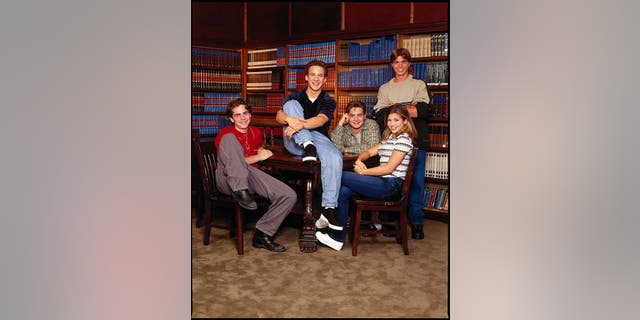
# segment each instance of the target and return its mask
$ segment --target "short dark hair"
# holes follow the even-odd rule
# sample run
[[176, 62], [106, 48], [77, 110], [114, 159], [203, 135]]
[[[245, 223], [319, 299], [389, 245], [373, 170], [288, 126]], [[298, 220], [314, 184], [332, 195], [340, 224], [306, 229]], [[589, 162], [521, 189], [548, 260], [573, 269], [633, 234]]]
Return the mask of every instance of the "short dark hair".
[[318, 66], [322, 67], [324, 72], [324, 76], [326, 77], [328, 72], [326, 63], [320, 60], [312, 60], [305, 65], [305, 75], [308, 75], [310, 67], [313, 66]]
[[360, 101], [356, 100], [349, 102], [346, 107], [345, 112], [346, 113], [348, 114], [351, 109], [356, 108], [362, 108], [364, 113], [366, 113], [366, 107], [364, 103]]
[[405, 48], [395, 48], [390, 55], [390, 62], [394, 62], [397, 57], [401, 56], [409, 62], [411, 62], [411, 55], [409, 50]]
[[233, 109], [241, 105], [245, 105], [246, 106], [246, 110], [250, 112], [251, 114], [251, 106], [248, 105], [246, 101], [240, 98], [230, 101], [227, 105], [226, 112], [228, 117], [231, 118], [233, 113]]

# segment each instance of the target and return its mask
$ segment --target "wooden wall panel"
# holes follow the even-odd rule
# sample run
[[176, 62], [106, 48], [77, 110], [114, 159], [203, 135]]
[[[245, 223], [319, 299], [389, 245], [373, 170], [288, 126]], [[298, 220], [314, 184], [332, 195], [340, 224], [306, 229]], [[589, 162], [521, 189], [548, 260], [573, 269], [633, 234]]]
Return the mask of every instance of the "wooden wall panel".
[[312, 33], [340, 31], [341, 26], [341, 2], [337, 1], [327, 2], [308, 2], [292, 2], [291, 7], [291, 34], [294, 36]]
[[448, 22], [449, 11], [448, 6], [448, 2], [414, 2], [414, 24], [418, 25], [431, 24], [435, 22]]
[[[414, 21], [410, 24], [411, 2], [344, 2], [345, 30], [341, 30], [341, 2], [334, 1], [326, 2], [271, 1], [265, 2], [224, 2], [204, 1], [192, 1], [192, 24], [191, 35], [193, 44], [229, 48], [253, 48], [272, 47], [294, 42], [324, 41], [339, 38], [352, 38], [398, 32], [447, 30], [448, 26], [448, 2], [414, 2]], [[247, 38], [245, 43], [244, 34], [244, 8], [245, 4], [247, 9]], [[291, 22], [291, 35], [288, 28]]]
[[370, 31], [389, 28], [405, 27], [409, 25], [410, 19], [410, 2], [345, 2], [345, 32], [357, 32]]
[[253, 48], [263, 46], [271, 46], [275, 43], [286, 41], [289, 36], [289, 1], [282, 1], [280, 2], [247, 2], [247, 40], [246, 47]]
[[242, 48], [244, 45], [244, 7], [242, 2], [195, 2], [191, 1], [191, 36], [192, 44], [215, 47], [230, 48]]

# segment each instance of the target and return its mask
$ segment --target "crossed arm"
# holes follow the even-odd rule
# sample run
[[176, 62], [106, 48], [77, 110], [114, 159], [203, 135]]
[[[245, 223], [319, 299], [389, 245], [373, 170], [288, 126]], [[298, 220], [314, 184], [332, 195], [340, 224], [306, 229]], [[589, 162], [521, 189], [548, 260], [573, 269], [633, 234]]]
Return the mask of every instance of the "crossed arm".
[[276, 115], [276, 121], [281, 124], [288, 126], [284, 133], [287, 137], [291, 138], [294, 134], [298, 132], [302, 129], [314, 129], [318, 127], [322, 126], [329, 120], [327, 116], [321, 113], [314, 117], [307, 119], [299, 118], [290, 116], [285, 113], [281, 110], [279, 110]]
[[398, 150], [394, 150], [391, 155], [389, 160], [386, 164], [370, 168], [367, 168], [363, 161], [365, 161], [371, 157], [377, 155], [377, 151], [381, 144], [379, 143], [367, 150], [362, 152], [358, 157], [354, 164], [354, 172], [361, 175], [380, 176], [386, 175], [392, 173], [402, 161], [407, 153]]

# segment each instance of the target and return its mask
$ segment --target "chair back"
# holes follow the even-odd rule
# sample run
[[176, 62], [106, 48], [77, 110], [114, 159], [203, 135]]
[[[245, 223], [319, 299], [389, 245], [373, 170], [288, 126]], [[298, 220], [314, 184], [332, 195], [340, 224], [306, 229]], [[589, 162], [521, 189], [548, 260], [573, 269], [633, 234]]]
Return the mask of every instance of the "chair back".
[[215, 175], [216, 166], [215, 141], [204, 141], [197, 139], [195, 142], [195, 148], [199, 166], [201, 180], [205, 194], [210, 197], [219, 194], [216, 184]]
[[407, 169], [406, 175], [400, 191], [400, 197], [399, 201], [406, 204], [409, 195], [409, 191], [415, 166], [416, 159], [418, 150], [418, 148], [414, 147], [411, 155], [409, 159], [409, 163]]

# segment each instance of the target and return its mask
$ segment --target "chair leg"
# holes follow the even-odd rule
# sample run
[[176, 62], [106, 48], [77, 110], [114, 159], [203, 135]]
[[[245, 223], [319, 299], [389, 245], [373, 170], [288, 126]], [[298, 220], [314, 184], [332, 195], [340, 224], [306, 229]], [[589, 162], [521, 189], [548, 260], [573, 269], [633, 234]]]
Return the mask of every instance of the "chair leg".
[[203, 244], [205, 245], [209, 245], [210, 240], [211, 226], [212, 216], [213, 214], [211, 206], [211, 200], [209, 199], [204, 199], [205, 204], [204, 207], [204, 231]]
[[244, 251], [243, 233], [243, 229], [242, 212], [240, 207], [237, 203], [235, 206], [236, 222], [236, 242], [237, 251], [238, 255], [243, 255]]
[[400, 221], [401, 227], [400, 229], [402, 242], [403, 250], [405, 255], [409, 255], [408, 243], [407, 226], [408, 223], [407, 218], [407, 211], [406, 209], [399, 212], [400, 216]]
[[353, 229], [352, 252], [352, 256], [356, 256], [357, 254], [357, 250], [359, 239], [360, 232], [361, 214], [362, 208], [358, 207], [355, 214], [355, 218], [351, 226]]

